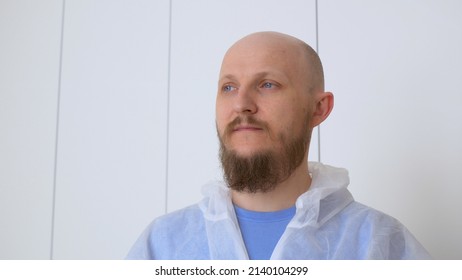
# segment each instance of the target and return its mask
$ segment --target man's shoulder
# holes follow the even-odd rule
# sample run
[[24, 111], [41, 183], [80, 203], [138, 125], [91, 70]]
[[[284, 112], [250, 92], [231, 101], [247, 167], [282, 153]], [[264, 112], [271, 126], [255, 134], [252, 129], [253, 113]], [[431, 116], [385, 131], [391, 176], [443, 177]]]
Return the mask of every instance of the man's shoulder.
[[362, 223], [369, 223], [378, 225], [383, 224], [392, 225], [398, 227], [404, 226], [395, 218], [379, 210], [375, 209], [371, 207], [355, 201], [351, 202], [340, 214], [347, 220], [351, 220], [362, 221]]
[[387, 236], [406, 235], [409, 233], [407, 228], [396, 218], [379, 210], [373, 208], [358, 202], [354, 201], [349, 204], [341, 211], [327, 222], [325, 226], [329, 228], [332, 226], [337, 226], [350, 234], [356, 233], [362, 235], [371, 235], [369, 236], [378, 235]]
[[207, 257], [207, 241], [205, 235], [205, 227], [202, 212], [197, 204], [195, 204], [172, 212], [161, 216], [155, 219], [146, 229], [133, 246], [127, 257], [129, 259], [203, 259]]
[[183, 242], [192, 238], [195, 239], [202, 237], [204, 231], [205, 233], [205, 225], [202, 213], [198, 205], [193, 205], [171, 212], [154, 219], [148, 227], [145, 233], [153, 246], [157, 248], [156, 251], [160, 252], [174, 248], [181, 247]]
[[339, 241], [343, 240], [349, 243], [342, 245], [350, 248], [353, 244], [356, 249], [356, 255], [352, 256], [346, 253], [341, 255], [341, 249], [338, 258], [378, 259], [426, 259], [431, 258], [429, 254], [415, 238], [412, 234], [400, 221], [393, 217], [378, 210], [357, 202], [352, 202], [332, 219], [330, 224], [325, 226], [329, 233], [333, 227], [337, 229], [332, 238]]
[[203, 215], [201, 210], [198, 204], [194, 204], [174, 211], [163, 215], [158, 217], [153, 221], [152, 226], [157, 227], [161, 227], [166, 225], [170, 226], [178, 224], [185, 226], [192, 224], [190, 223], [196, 224], [202, 219]]

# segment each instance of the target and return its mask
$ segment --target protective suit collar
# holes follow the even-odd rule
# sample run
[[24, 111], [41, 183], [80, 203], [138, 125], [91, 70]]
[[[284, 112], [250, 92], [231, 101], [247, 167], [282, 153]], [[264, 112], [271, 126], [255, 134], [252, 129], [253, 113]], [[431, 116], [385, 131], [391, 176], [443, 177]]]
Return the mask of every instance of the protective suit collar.
[[353, 198], [347, 189], [349, 182], [348, 172], [346, 169], [334, 167], [315, 162], [309, 162], [309, 169], [312, 178], [312, 182], [308, 191], [303, 194], [297, 199], [296, 204], [297, 211], [295, 216], [288, 226], [289, 227], [299, 228], [307, 226], [319, 227], [329, 219], [340, 211], [353, 201]]
[[[309, 162], [309, 171], [312, 178], [312, 182], [309, 190], [300, 196], [296, 202], [296, 214], [289, 224], [281, 239], [276, 247], [272, 258], [276, 258], [279, 250], [283, 250], [283, 245], [294, 230], [308, 226], [318, 228], [324, 223], [352, 202], [353, 198], [347, 189], [349, 183], [349, 179], [347, 170], [330, 166], [315, 162]], [[213, 182], [204, 186], [203, 191], [204, 199], [198, 204], [204, 215], [210, 253], [212, 259], [248, 259], [248, 257], [231, 200], [231, 192], [223, 182]], [[227, 232], [229, 235], [224, 236], [222, 232]]]

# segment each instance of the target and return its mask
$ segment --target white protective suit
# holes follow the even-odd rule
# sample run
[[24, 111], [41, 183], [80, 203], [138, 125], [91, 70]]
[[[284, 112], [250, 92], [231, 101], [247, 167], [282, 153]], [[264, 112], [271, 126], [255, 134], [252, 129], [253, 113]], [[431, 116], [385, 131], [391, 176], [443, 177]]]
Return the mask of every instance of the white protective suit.
[[[312, 181], [310, 189], [296, 200], [296, 213], [278, 242], [270, 259], [430, 259], [429, 255], [426, 251], [405, 227], [395, 219], [382, 213], [354, 201], [352, 196], [347, 189], [349, 178], [346, 170], [332, 167], [311, 161], [309, 165]], [[205, 186], [203, 190], [205, 197], [200, 203], [163, 216], [153, 221], [133, 246], [127, 257], [129, 259], [249, 259], [246, 250], [232, 204], [229, 189], [222, 183], [213, 183]]]

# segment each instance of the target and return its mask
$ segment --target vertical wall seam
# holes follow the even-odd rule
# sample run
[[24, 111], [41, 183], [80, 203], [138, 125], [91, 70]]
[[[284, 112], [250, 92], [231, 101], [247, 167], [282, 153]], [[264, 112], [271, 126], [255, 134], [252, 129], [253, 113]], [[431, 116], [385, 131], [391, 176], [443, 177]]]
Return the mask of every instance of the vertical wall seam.
[[[315, 0], [315, 17], [316, 41], [316, 51], [318, 54], [319, 56], [319, 24], [318, 5], [318, 0]], [[321, 123], [317, 128], [318, 136], [317, 134], [318, 140], [318, 162], [321, 162]]]
[[167, 64], [168, 62], [167, 69], [167, 100], [166, 104], [167, 108], [166, 113], [166, 147], [165, 178], [165, 202], [164, 213], [167, 213], [168, 209], [169, 185], [169, 144], [170, 122], [170, 95], [171, 73], [171, 58], [172, 24], [172, 4], [173, 0], [169, 0], [169, 12], [168, 35], [168, 59]]
[[55, 135], [55, 143], [54, 166], [53, 183], [52, 206], [51, 226], [50, 247], [50, 260], [53, 260], [54, 244], [55, 221], [56, 199], [57, 180], [58, 160], [59, 126], [60, 111], [61, 95], [62, 73], [63, 55], [64, 33], [65, 11], [65, 7], [66, 1], [64, 0], [62, 2], [61, 34], [60, 43], [59, 65], [58, 68], [58, 79], [57, 102], [56, 124]]

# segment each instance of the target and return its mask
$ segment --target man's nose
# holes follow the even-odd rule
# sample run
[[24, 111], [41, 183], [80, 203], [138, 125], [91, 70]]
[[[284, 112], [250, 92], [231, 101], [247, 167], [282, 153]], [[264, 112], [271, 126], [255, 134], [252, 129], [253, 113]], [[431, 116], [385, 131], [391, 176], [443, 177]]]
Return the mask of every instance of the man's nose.
[[236, 112], [240, 114], [244, 113], [245, 114], [254, 114], [258, 111], [258, 107], [255, 98], [256, 93], [251, 89], [241, 87], [238, 92], [236, 97], [234, 107]]

